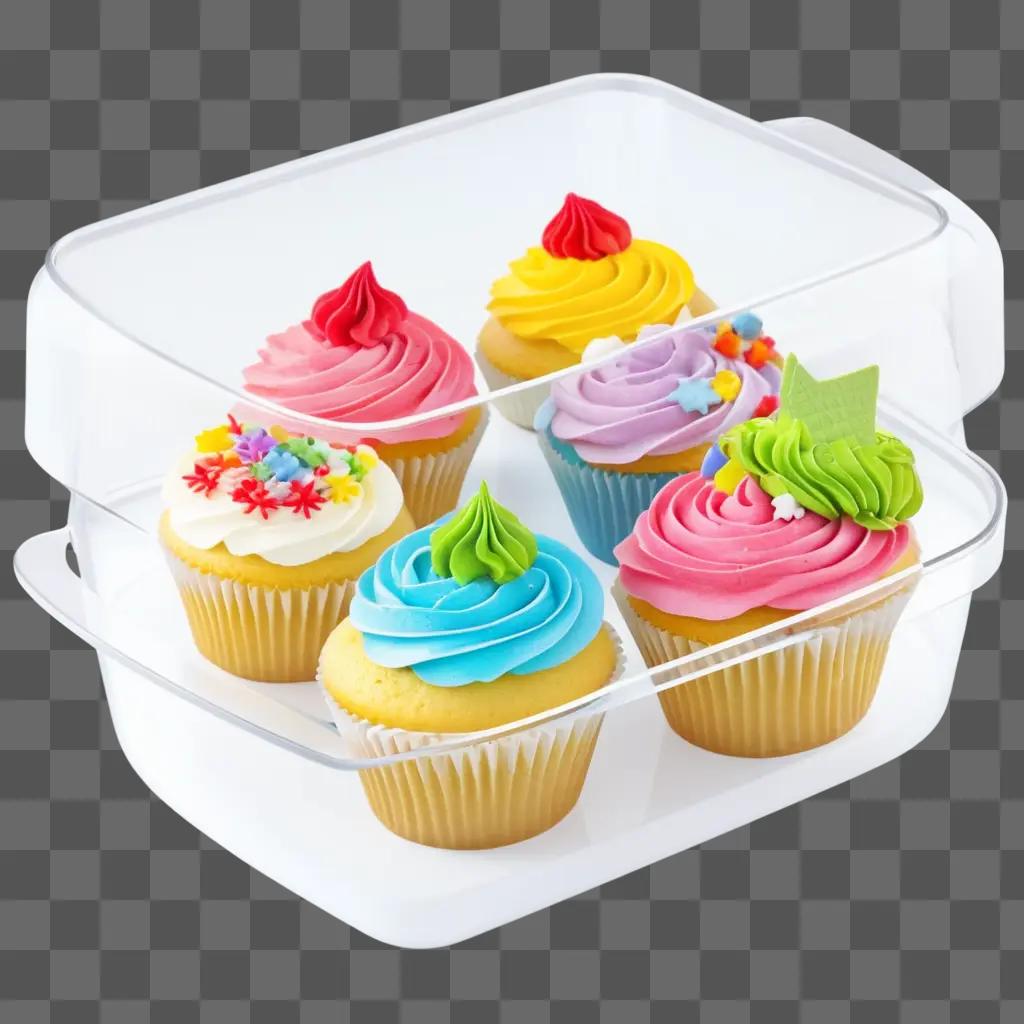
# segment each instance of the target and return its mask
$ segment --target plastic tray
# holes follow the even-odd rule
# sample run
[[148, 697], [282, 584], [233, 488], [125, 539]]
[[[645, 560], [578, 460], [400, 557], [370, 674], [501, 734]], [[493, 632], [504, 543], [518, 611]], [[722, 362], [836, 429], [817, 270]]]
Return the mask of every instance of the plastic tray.
[[[74, 491], [68, 528], [28, 540], [16, 557], [17, 576], [41, 606], [97, 648], [115, 728], [128, 758], [153, 791], [213, 838], [283, 884], [373, 936], [408, 947], [457, 941], [661, 858], [875, 767], [917, 743], [939, 720], [947, 703], [972, 591], [994, 572], [1001, 556], [1006, 497], [994, 472], [960, 447], [962, 414], [994, 389], [1002, 372], [1001, 263], [992, 235], [968, 209], [915, 172], [837, 129], [803, 120], [770, 129], [648, 78], [595, 76], [530, 93], [278, 168], [76, 232], [53, 249], [30, 299], [27, 437], [36, 460]], [[676, 245], [725, 312], [755, 306], [778, 339], [821, 375], [879, 361], [883, 375], [882, 421], [915, 448], [928, 501], [915, 521], [925, 557], [920, 582], [894, 636], [879, 694], [866, 719], [845, 737], [813, 752], [765, 761], [721, 757], [689, 746], [667, 730], [654, 693], [708, 670], [705, 656], [653, 673], [644, 670], [610, 597], [606, 614], [627, 642], [628, 672], [612, 690], [550, 715], [607, 713], [579, 806], [550, 832], [505, 849], [462, 853], [417, 847], [384, 831], [367, 808], [354, 770], [366, 766], [344, 748], [313, 685], [271, 686], [237, 681], [207, 664], [194, 650], [154, 537], [160, 476], [187, 438], [238, 400], [238, 374], [264, 335], [300, 318], [311, 297], [368, 254], [416, 307], [468, 340], [480, 325], [488, 282], [527, 244], [561, 194], [571, 187], [627, 211], [637, 233]], [[578, 544], [533, 437], [493, 415], [465, 487], [483, 479], [536, 530]], [[792, 639], [768, 628], [732, 644], [725, 656], [746, 659]], [[66, 563], [73, 542], [80, 574]], [[605, 585], [615, 573], [594, 562]]]

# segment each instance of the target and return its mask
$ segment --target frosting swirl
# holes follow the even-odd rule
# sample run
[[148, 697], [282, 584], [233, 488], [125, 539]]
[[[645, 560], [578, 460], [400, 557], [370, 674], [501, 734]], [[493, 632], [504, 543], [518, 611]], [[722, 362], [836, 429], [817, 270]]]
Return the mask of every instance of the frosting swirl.
[[374, 276], [371, 263], [367, 260], [338, 288], [321, 295], [314, 304], [311, 316], [314, 323], [333, 346], [348, 343], [369, 346], [381, 343], [387, 335], [396, 331], [409, 312], [406, 305], [397, 294], [381, 287]]
[[847, 517], [830, 520], [813, 512], [789, 520], [775, 519], [770, 497], [752, 477], [744, 477], [733, 495], [725, 494], [695, 472], [674, 479], [657, 494], [649, 509], [639, 517], [633, 533], [614, 550], [620, 565], [620, 580], [627, 593], [666, 613], [719, 621], [762, 606], [794, 611], [805, 610], [843, 595], [882, 577], [906, 553], [911, 538], [909, 526], [901, 525], [887, 532], [872, 531]]
[[[549, 427], [554, 438], [571, 445], [581, 458], [593, 464], [626, 464], [647, 456], [674, 454], [715, 440], [721, 433], [751, 418], [764, 397], [778, 393], [781, 375], [777, 366], [768, 361], [758, 369], [741, 358], [729, 358], [713, 346], [714, 330], [681, 330], [649, 343], [628, 349], [615, 362], [554, 382], [550, 395], [555, 411]], [[688, 411], [672, 396], [682, 382], [708, 380], [724, 369], [739, 376], [739, 390], [732, 399], [710, 407], [707, 412]], [[663, 330], [665, 325], [656, 325], [641, 332]]]
[[595, 260], [611, 254], [619, 253], [628, 247], [632, 238], [630, 227], [624, 219], [593, 201], [569, 192], [562, 207], [545, 229], [542, 238], [542, 245], [547, 252], [556, 257]]
[[432, 569], [438, 576], [455, 578], [458, 583], [465, 585], [480, 577], [488, 577], [498, 584], [507, 583], [521, 575], [533, 564], [537, 555], [537, 539], [512, 513], [492, 499], [485, 481], [475, 496], [445, 524], [437, 528], [431, 535]]
[[911, 450], [895, 436], [877, 430], [874, 444], [859, 444], [847, 437], [815, 443], [804, 422], [781, 415], [778, 421], [760, 418], [733, 427], [718, 442], [723, 451], [759, 480], [760, 485], [770, 496], [792, 495], [801, 506], [829, 520], [844, 515], [871, 531], [891, 530], [921, 509], [923, 493]]
[[585, 649], [602, 626], [604, 593], [593, 571], [571, 550], [547, 536], [536, 536], [537, 553], [532, 565], [514, 579], [499, 585], [487, 574], [465, 584], [439, 575], [432, 568], [430, 537], [434, 527], [425, 527], [400, 540], [360, 577], [350, 610], [351, 623], [362, 633], [367, 656], [382, 667], [410, 667], [427, 683], [439, 686], [460, 686], [475, 682], [490, 682], [506, 674], [522, 675], [558, 666]]
[[595, 259], [558, 258], [541, 247], [531, 247], [524, 256], [510, 263], [510, 273], [494, 282], [488, 309], [507, 330], [526, 340], [552, 340], [579, 355], [593, 338], [614, 335], [631, 341], [645, 324], [673, 322], [694, 293], [694, 277], [686, 260], [669, 248], [648, 240], [634, 239], [625, 250]]
[[[477, 394], [472, 359], [462, 346], [433, 322], [407, 310], [400, 298], [370, 282], [372, 271], [367, 263], [341, 288], [318, 299], [312, 319], [269, 337], [257, 363], [244, 370], [245, 390], [302, 414], [355, 423], [381, 422], [439, 409]], [[462, 423], [467, 413], [457, 413], [396, 430], [381, 431], [378, 440], [395, 443], [450, 436]]]

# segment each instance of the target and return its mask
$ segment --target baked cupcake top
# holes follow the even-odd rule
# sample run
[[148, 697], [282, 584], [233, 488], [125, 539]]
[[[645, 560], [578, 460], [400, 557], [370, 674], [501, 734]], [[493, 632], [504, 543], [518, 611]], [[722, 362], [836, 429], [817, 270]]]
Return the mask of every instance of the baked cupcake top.
[[[550, 398], [538, 417], [537, 429], [548, 429], [552, 438], [571, 447], [580, 458], [592, 464], [615, 465], [630, 463], [645, 457], [669, 455], [711, 443], [725, 431], [755, 416], [766, 416], [775, 411], [781, 375], [774, 340], [763, 334], [761, 320], [750, 312], [714, 327], [679, 329], [646, 344], [625, 348], [622, 355], [612, 362], [553, 382]], [[614, 338], [595, 340], [592, 348], [601, 355], [623, 344]], [[668, 330], [668, 325], [659, 324], [643, 328], [637, 337]]]
[[[472, 359], [463, 347], [433, 322], [409, 310], [401, 297], [379, 285], [368, 260], [339, 287], [321, 295], [312, 306], [311, 318], [269, 337], [257, 363], [244, 370], [245, 390], [301, 413], [331, 420], [359, 423], [381, 422], [439, 409], [476, 394]], [[386, 432], [385, 442], [392, 443], [446, 437], [457, 431], [467, 413], [461, 413]]]
[[503, 327], [523, 340], [554, 341], [579, 356], [593, 338], [613, 335], [632, 341], [643, 326], [654, 323], [674, 322], [694, 294], [695, 286], [691, 268], [677, 252], [656, 242], [633, 238], [627, 221], [591, 200], [569, 192], [562, 207], [544, 230], [541, 246], [529, 248], [524, 256], [510, 263], [510, 273], [493, 282], [488, 309]]
[[869, 584], [912, 560], [914, 540], [906, 521], [919, 510], [923, 496], [911, 449], [891, 435], [875, 429], [878, 367], [819, 383], [790, 354], [785, 365], [778, 414], [752, 420], [731, 429], [708, 454], [703, 471], [676, 478], [658, 492], [650, 508], [639, 517], [632, 534], [615, 549], [625, 592], [667, 613], [709, 620], [729, 619], [759, 606], [794, 611], [809, 609]]
[[552, 538], [531, 533], [511, 512], [496, 502], [485, 485], [462, 509], [401, 539], [360, 577], [350, 610], [350, 621], [362, 635], [367, 657], [387, 668], [409, 667], [425, 682], [443, 688], [492, 681], [507, 674], [524, 675], [560, 666], [592, 643], [602, 624], [605, 597], [597, 577], [578, 555]]
[[170, 528], [183, 542], [205, 551], [222, 544], [235, 556], [255, 555], [282, 567], [304, 565], [330, 554], [355, 550], [390, 527], [403, 508], [403, 495], [396, 477], [367, 444], [345, 447], [308, 437], [291, 436], [281, 428], [241, 424], [229, 415], [227, 422], [197, 434], [194, 449], [180, 460], [164, 482], [163, 497]]

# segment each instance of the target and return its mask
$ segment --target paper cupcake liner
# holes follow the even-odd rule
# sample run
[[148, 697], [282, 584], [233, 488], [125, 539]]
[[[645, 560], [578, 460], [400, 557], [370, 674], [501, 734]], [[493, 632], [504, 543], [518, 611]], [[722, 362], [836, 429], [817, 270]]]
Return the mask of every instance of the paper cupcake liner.
[[[519, 426], [532, 431], [534, 427], [534, 419], [550, 390], [549, 386], [538, 385], [534, 388], [510, 395], [492, 399], [492, 403], [506, 419]], [[478, 351], [476, 355], [476, 361], [486, 382], [492, 391], [496, 391], [523, 382], [523, 378], [517, 378], [505, 373], [496, 367], [482, 352]]]
[[[826, 625], [807, 627], [808, 637], [784, 649], [755, 656], [747, 661], [658, 692], [661, 707], [670, 727], [685, 740], [717, 753], [747, 757], [770, 757], [795, 753], [828, 743], [852, 729], [866, 715], [877, 689], [892, 632], [914, 586], [913, 581], [894, 594]], [[616, 583], [616, 599], [647, 665], [652, 668], [705, 649], [706, 644], [667, 632], [639, 618]], [[714, 661], [723, 661], [757, 648], [754, 640], [709, 657]]]
[[402, 488], [406, 504], [417, 526], [428, 525], [457, 506], [460, 492], [473, 456], [481, 441], [490, 414], [485, 406], [482, 410], [477, 427], [460, 445], [448, 451], [408, 458], [386, 459], [387, 464], [395, 474]]
[[[428, 755], [358, 772], [372, 811], [384, 826], [397, 835], [423, 845], [451, 849], [482, 849], [499, 847], [530, 838], [554, 826], [571, 811], [579, 798], [604, 716], [598, 710], [563, 721], [556, 720], [450, 752]], [[461, 734], [426, 733], [375, 725], [344, 710], [324, 686], [317, 676], [337, 728], [353, 757], [381, 758], [459, 739]], [[616, 645], [617, 661], [608, 685], [621, 675], [625, 662], [621, 642], [607, 623]]]
[[648, 508], [656, 493], [678, 474], [670, 472], [652, 474], [611, 472], [585, 464], [575, 465], [566, 460], [552, 445], [546, 431], [537, 433], [541, 448], [550, 467], [578, 536], [589, 552], [605, 563], [618, 565], [613, 553], [614, 547], [631, 533], [639, 515]]
[[308, 682], [314, 678], [320, 651], [330, 632], [346, 616], [355, 587], [354, 580], [340, 580], [330, 585], [298, 589], [278, 589], [247, 584], [199, 571], [168, 552], [168, 558], [197, 648], [209, 661], [235, 675], [252, 680], [270, 682]]

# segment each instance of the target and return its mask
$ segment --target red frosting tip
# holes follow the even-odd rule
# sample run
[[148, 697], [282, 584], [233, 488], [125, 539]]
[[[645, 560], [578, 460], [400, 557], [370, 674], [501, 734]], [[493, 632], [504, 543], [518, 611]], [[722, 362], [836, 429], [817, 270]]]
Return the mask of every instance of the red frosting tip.
[[371, 348], [396, 330], [408, 315], [407, 306], [399, 295], [382, 287], [374, 275], [371, 262], [367, 260], [339, 287], [323, 294], [314, 302], [311, 318], [331, 345], [356, 344]]
[[542, 245], [549, 254], [557, 258], [572, 258], [584, 260], [595, 260], [621, 252], [629, 246], [632, 238], [630, 227], [624, 219], [591, 200], [569, 192], [562, 207], [545, 229], [542, 238]]

